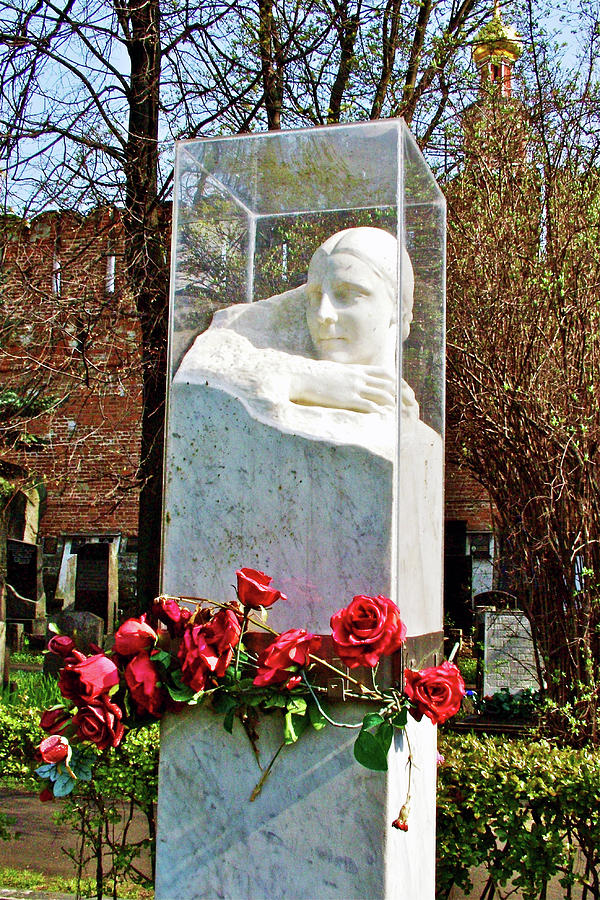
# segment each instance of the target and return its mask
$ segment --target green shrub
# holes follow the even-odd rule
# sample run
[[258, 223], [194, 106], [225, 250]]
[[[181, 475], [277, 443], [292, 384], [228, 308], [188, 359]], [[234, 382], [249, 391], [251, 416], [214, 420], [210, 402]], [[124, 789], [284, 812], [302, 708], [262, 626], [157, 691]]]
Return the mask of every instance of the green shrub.
[[[557, 876], [568, 897], [570, 884], [587, 884], [592, 896], [600, 897], [600, 751], [557, 748], [546, 741], [530, 742], [488, 737], [442, 735], [439, 748], [446, 760], [439, 772], [438, 795], [438, 898], [447, 898], [453, 884], [468, 892], [472, 885], [469, 875], [470, 868], [484, 865], [493, 885], [506, 886], [509, 882], [521, 891], [524, 900], [533, 900], [544, 895], [545, 887], [552, 877]], [[576, 868], [577, 848], [584, 855], [584, 869]]]
[[484, 697], [481, 702], [479, 711], [483, 715], [488, 715], [495, 718], [508, 721], [525, 721], [535, 719], [542, 707], [542, 697], [541, 693], [528, 688], [512, 693], [505, 689], [495, 693], [489, 697]]
[[456, 663], [460, 670], [463, 678], [466, 684], [475, 684], [477, 672], [477, 659], [473, 657], [457, 657]]
[[31, 775], [31, 765], [34, 755], [34, 750], [44, 736], [44, 732], [39, 727], [39, 710], [22, 707], [7, 706], [0, 703], [0, 776], [3, 780], [10, 779], [16, 779], [18, 784], [26, 789], [37, 789], [39, 782]]

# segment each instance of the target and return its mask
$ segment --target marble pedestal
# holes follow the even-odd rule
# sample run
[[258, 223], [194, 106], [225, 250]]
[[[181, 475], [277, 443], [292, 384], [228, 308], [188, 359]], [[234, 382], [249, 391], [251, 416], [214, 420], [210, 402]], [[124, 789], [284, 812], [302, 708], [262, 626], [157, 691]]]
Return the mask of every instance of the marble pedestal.
[[[435, 728], [427, 722], [409, 724], [409, 740], [415, 762], [411, 778], [412, 806], [407, 834], [390, 827], [405, 799], [408, 773], [406, 739], [400, 738], [390, 752], [390, 770], [387, 774], [371, 772], [356, 764], [351, 750], [356, 732], [329, 727], [320, 732], [306, 733], [299, 742], [282, 750], [258, 798], [250, 804], [250, 796], [261, 774], [244, 731], [236, 721], [232, 737], [223, 730], [222, 717], [192, 708], [179, 717], [169, 716], [162, 725], [158, 828], [156, 900], [288, 900], [336, 898], [346, 900], [434, 900], [435, 757]], [[276, 715], [260, 724], [261, 763], [266, 766], [282, 739], [282, 722]], [[335, 713], [358, 722], [366, 712], [362, 704], [359, 710], [335, 708]]]
[[[237, 399], [207, 385], [176, 383], [171, 388], [170, 449], [167, 472], [163, 592], [181, 595], [233, 600], [236, 567], [251, 566], [267, 572], [289, 600], [277, 602], [268, 615], [274, 628], [305, 627], [317, 633], [330, 633], [329, 617], [359, 593], [394, 595], [398, 578], [401, 614], [411, 636], [441, 628], [441, 439], [420, 422], [402, 440], [399, 489], [395, 487], [395, 462], [356, 444], [339, 445], [281, 431], [255, 420]], [[257, 801], [248, 800], [261, 773], [246, 736], [236, 721], [233, 738], [222, 729], [222, 718], [202, 709], [166, 717], [161, 733], [156, 900], [312, 898], [434, 900], [436, 733], [428, 721], [409, 724], [408, 736], [413, 758], [409, 832], [398, 832], [390, 827], [406, 798], [408, 745], [401, 737], [390, 752], [389, 773], [371, 773], [357, 764], [351, 750], [357, 732], [331, 727], [304, 735], [297, 745], [282, 751]], [[260, 725], [261, 766], [266, 766], [282, 739], [282, 722], [275, 714]], [[366, 707], [335, 706], [335, 717], [360, 722]]]

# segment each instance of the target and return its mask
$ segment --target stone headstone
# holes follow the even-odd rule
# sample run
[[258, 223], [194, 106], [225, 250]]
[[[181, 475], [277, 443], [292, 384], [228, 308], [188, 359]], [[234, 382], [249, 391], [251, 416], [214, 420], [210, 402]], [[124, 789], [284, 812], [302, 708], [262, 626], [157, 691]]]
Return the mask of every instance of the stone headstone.
[[483, 609], [477, 612], [478, 629], [483, 639], [482, 667], [483, 671], [483, 696], [490, 696], [497, 692], [504, 690], [514, 693], [526, 689], [539, 690], [540, 686], [538, 677], [530, 623], [524, 613], [518, 610], [497, 610]]
[[[76, 610], [71, 607], [52, 617], [49, 621], [56, 625], [60, 633], [70, 635], [75, 642], [76, 648], [85, 654], [94, 652], [92, 645], [102, 648], [104, 637], [104, 623], [103, 619], [90, 612]], [[44, 658], [43, 671], [45, 675], [56, 675], [62, 665], [62, 658], [52, 653], [47, 653]], [[56, 632], [48, 629], [46, 633], [46, 643]]]
[[[104, 636], [104, 623], [103, 619], [88, 611], [79, 611], [69, 607], [52, 617], [49, 621], [55, 624], [61, 633], [72, 637], [78, 649], [85, 653], [91, 652], [90, 645], [102, 647]], [[51, 638], [55, 632], [47, 630], [47, 641]]]
[[85, 610], [93, 613], [103, 619], [106, 634], [112, 633], [116, 625], [118, 609], [118, 563], [119, 535], [104, 536], [64, 535], [63, 550], [55, 597], [66, 608], [73, 606], [78, 610]]
[[42, 554], [40, 545], [12, 539], [7, 539], [7, 574], [6, 579], [7, 583], [18, 595], [36, 603], [43, 595], [42, 572]]

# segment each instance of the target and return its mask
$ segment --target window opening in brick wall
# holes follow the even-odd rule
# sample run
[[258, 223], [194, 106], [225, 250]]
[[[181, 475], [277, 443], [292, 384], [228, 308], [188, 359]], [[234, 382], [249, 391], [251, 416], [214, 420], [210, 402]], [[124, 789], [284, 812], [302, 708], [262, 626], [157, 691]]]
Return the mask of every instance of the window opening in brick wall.
[[116, 255], [113, 253], [109, 253], [106, 258], [106, 271], [105, 290], [106, 294], [114, 294], [115, 290], [116, 276]]
[[60, 256], [57, 248], [56, 248], [53, 255], [52, 272], [52, 293], [56, 296], [60, 296], [61, 292], [61, 265]]

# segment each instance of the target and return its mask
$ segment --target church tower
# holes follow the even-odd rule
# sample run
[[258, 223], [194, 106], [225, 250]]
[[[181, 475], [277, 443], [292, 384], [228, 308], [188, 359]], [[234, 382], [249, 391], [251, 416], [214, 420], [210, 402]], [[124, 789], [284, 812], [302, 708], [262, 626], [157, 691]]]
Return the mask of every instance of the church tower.
[[473, 51], [473, 58], [480, 74], [480, 92], [488, 93], [492, 90], [497, 91], [501, 97], [508, 98], [512, 97], [512, 86], [513, 68], [516, 61], [522, 53], [522, 44], [519, 36], [515, 29], [504, 23], [501, 15], [499, 0], [494, 1], [494, 13], [492, 19], [482, 27], [475, 39]]

